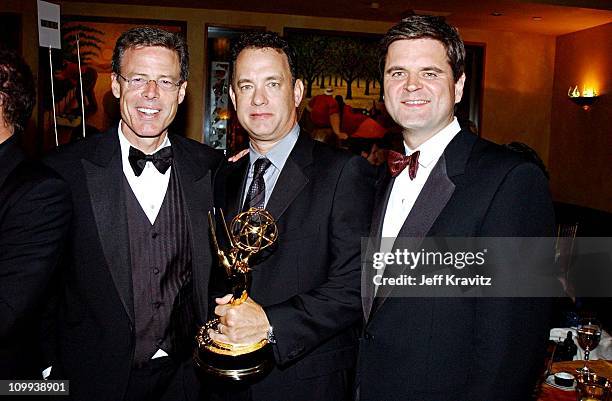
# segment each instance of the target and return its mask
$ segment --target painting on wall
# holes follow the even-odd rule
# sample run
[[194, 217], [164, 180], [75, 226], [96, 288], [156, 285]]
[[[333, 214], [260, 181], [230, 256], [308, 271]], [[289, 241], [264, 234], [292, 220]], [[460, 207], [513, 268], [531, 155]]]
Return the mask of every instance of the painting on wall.
[[296, 52], [298, 76], [305, 84], [305, 101], [332, 88], [335, 95], [339, 95], [343, 97], [346, 103], [358, 108], [369, 108], [377, 101], [382, 100], [381, 77], [378, 71], [377, 44], [380, 40], [381, 35], [293, 28], [284, 28], [284, 35]]
[[[118, 122], [120, 117], [118, 100], [111, 93], [111, 64], [114, 46], [119, 36], [125, 31], [133, 27], [145, 25], [158, 27], [173, 32], [177, 32], [186, 36], [186, 23], [178, 21], [157, 21], [153, 20], [74, 16], [62, 16], [61, 26], [62, 50], [53, 50], [53, 80], [55, 92], [55, 105], [59, 143], [63, 144], [83, 138], [83, 113], [81, 107], [79, 72], [77, 57], [77, 36], [80, 50], [82, 85], [86, 135], [105, 131]], [[39, 125], [41, 132], [39, 143], [40, 150], [45, 153], [55, 146], [53, 111], [49, 67], [48, 58], [48, 49], [40, 49], [40, 90]], [[179, 109], [174, 125], [185, 124]]]
[[[316, 30], [294, 28], [285, 28], [284, 35], [296, 51], [298, 76], [305, 84], [305, 94], [300, 110], [306, 109], [313, 97], [330, 93], [335, 97], [342, 96], [342, 101], [356, 111], [367, 115], [373, 118], [388, 131], [398, 132], [399, 128], [395, 125], [386, 112], [383, 101], [383, 85], [378, 56], [378, 45], [383, 35], [362, 33]], [[485, 51], [483, 44], [469, 43], [466, 47], [466, 73], [467, 77], [463, 99], [456, 109], [456, 114], [461, 124], [471, 127], [474, 131], [478, 132], [481, 124], [481, 112]]]

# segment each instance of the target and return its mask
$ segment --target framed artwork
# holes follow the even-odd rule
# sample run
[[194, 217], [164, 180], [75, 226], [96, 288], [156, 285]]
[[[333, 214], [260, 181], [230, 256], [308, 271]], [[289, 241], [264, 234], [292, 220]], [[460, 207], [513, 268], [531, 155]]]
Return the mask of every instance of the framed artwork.
[[308, 101], [311, 97], [324, 93], [327, 88], [332, 88], [335, 95], [341, 95], [346, 103], [355, 108], [370, 109], [378, 101], [382, 101], [381, 77], [378, 71], [377, 44], [383, 35], [348, 32], [303, 29], [299, 28], [284, 28], [284, 35], [296, 52], [298, 76], [304, 82], [305, 88], [304, 101]]
[[[399, 127], [392, 127], [393, 123], [386, 114], [383, 103], [383, 84], [378, 62], [378, 44], [383, 35], [360, 33], [303, 29], [299, 28], [284, 28], [284, 35], [297, 52], [298, 77], [302, 79], [306, 88], [302, 108], [314, 96], [332, 92], [334, 96], [342, 95], [344, 103], [369, 115], [377, 115], [380, 122], [392, 131], [398, 131]], [[463, 99], [456, 107], [456, 114], [461, 124], [469, 127], [476, 132], [480, 132], [485, 56], [485, 45], [477, 43], [466, 43], [466, 73], [467, 77]]]
[[[82, 138], [83, 126], [78, 65], [77, 60], [77, 35], [79, 39], [86, 135], [105, 131], [118, 122], [120, 115], [118, 100], [111, 93], [111, 64], [114, 46], [119, 36], [128, 29], [143, 25], [159, 27], [168, 31], [182, 33], [186, 38], [186, 23], [181, 21], [159, 21], [155, 20], [76, 16], [62, 16], [61, 24], [62, 50], [53, 50], [53, 80], [55, 91], [55, 106], [57, 118], [57, 126], [59, 143], [64, 144]], [[48, 49], [40, 49], [39, 98], [40, 103], [39, 112], [39, 149], [44, 153], [55, 147], [54, 127]], [[185, 132], [178, 127], [184, 126], [185, 120], [180, 107], [173, 125], [177, 133]]]

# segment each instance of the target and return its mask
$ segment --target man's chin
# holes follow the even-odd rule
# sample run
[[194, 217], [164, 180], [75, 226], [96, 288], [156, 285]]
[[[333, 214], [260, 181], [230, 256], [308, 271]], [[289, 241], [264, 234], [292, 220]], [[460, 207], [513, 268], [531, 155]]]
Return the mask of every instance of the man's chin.
[[129, 132], [140, 139], [152, 139], [161, 137], [167, 133], [168, 128], [166, 127], [162, 129], [158, 128], [150, 127], [133, 128], [128, 126], [126, 131], [125, 124], [122, 128], [125, 133]]
[[160, 137], [166, 134], [167, 134], [167, 130], [163, 130], [165, 131], [157, 132], [135, 132], [136, 136], [142, 139], [151, 139]]

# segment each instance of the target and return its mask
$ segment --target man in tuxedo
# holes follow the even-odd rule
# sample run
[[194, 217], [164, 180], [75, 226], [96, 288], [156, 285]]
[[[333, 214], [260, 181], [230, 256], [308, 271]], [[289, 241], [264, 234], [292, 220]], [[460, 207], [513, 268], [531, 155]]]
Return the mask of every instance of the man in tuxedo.
[[211, 176], [221, 157], [203, 144], [167, 132], [185, 95], [188, 75], [188, 48], [180, 35], [149, 27], [138, 27], [125, 32], [118, 39], [113, 53], [111, 90], [120, 103], [121, 121], [105, 133], [71, 145], [49, 158], [48, 162], [71, 186], [74, 206], [74, 217], [69, 234], [69, 249], [62, 267], [55, 312], [49, 319], [56, 324], [48, 328], [46, 348], [52, 378], [70, 379], [70, 396], [76, 400], [189, 400], [196, 396], [195, 390], [199, 387], [190, 362], [197, 328], [207, 317], [207, 289], [211, 263], [206, 212], [212, 208]]
[[[461, 129], [454, 115], [454, 106], [463, 96], [465, 48], [457, 30], [435, 16], [410, 16], [391, 28], [381, 42], [386, 107], [393, 119], [402, 127], [406, 156], [391, 152], [377, 184], [377, 192], [371, 232], [376, 251], [397, 251], [398, 242], [390, 246], [380, 238], [391, 238], [391, 244], [399, 238], [447, 237], [528, 237], [552, 236], [554, 227], [553, 211], [546, 179], [539, 167], [514, 153]], [[365, 326], [360, 348], [357, 387], [359, 400], [509, 401], [529, 399], [547, 337], [547, 302], [524, 298], [401, 297], [389, 286], [376, 287], [372, 267], [366, 267], [361, 278]]]
[[40, 377], [37, 326], [40, 321], [40, 309], [43, 296], [58, 261], [63, 238], [67, 230], [70, 217], [70, 194], [67, 186], [53, 171], [39, 163], [27, 161], [17, 143], [27, 124], [36, 98], [33, 76], [30, 69], [24, 61], [12, 51], [0, 49], [0, 379], [34, 379]]
[[230, 94], [240, 122], [249, 134], [250, 143], [248, 156], [220, 168], [215, 179], [215, 205], [225, 210], [228, 221], [241, 211], [253, 207], [264, 208], [271, 213], [278, 227], [278, 240], [274, 250], [265, 250], [253, 265], [252, 283], [247, 301], [237, 306], [228, 305], [229, 295], [219, 299], [215, 312], [220, 318], [219, 333], [210, 333], [215, 340], [232, 343], [253, 343], [267, 338], [273, 345], [275, 366], [270, 374], [248, 388], [235, 388], [218, 398], [233, 400], [311, 400], [348, 400], [356, 355], [356, 325], [361, 317], [359, 288], [360, 270], [360, 237], [367, 235], [372, 208], [374, 173], [364, 159], [329, 147], [300, 132], [296, 110], [303, 96], [303, 84], [296, 76], [294, 54], [286, 41], [273, 32], [255, 32], [243, 35], [232, 47], [233, 73]]

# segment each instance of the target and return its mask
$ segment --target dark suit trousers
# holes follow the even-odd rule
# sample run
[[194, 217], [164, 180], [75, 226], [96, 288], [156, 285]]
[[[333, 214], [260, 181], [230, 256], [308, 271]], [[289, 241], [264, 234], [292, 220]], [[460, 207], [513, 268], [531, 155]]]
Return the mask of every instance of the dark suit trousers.
[[[348, 401], [352, 400], [351, 394], [343, 389], [351, 389], [353, 386], [354, 370], [341, 370], [325, 375], [325, 378], [317, 377], [309, 379], [303, 379], [297, 382], [292, 382], [285, 385], [286, 389], [281, 385], [276, 384], [277, 387], [268, 389], [269, 391], [257, 384], [259, 397], [253, 395], [252, 387], [241, 388], [234, 384], [229, 387], [224, 387], [214, 383], [209, 384], [203, 389], [204, 395], [201, 400], [210, 401], [305, 401], [318, 400], [341, 401]], [[266, 394], [275, 394], [276, 399], [267, 398]]]
[[197, 400], [198, 394], [199, 384], [193, 373], [193, 366], [190, 360], [181, 364], [174, 362], [168, 357], [161, 357], [147, 362], [142, 366], [136, 367], [132, 369], [128, 385], [125, 401], [174, 401]]

